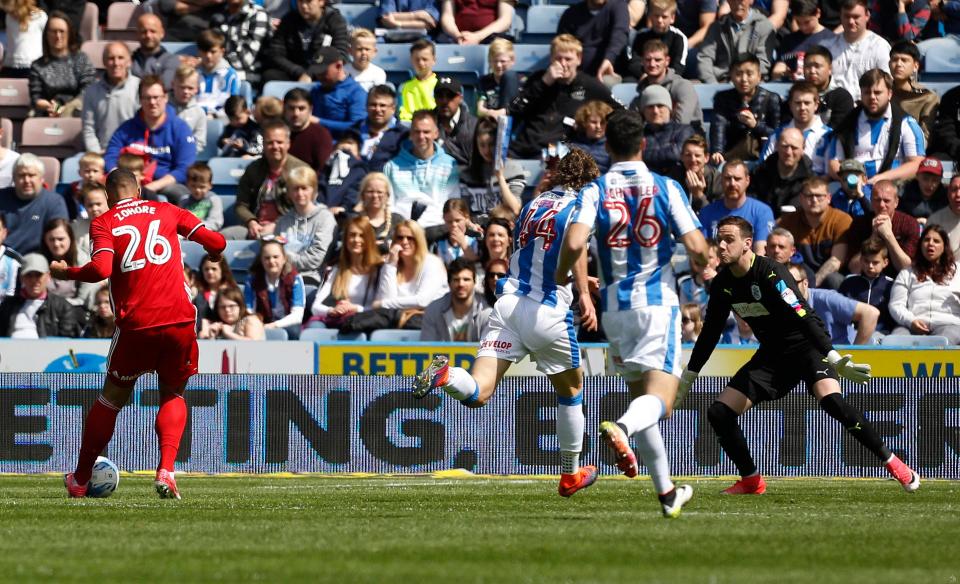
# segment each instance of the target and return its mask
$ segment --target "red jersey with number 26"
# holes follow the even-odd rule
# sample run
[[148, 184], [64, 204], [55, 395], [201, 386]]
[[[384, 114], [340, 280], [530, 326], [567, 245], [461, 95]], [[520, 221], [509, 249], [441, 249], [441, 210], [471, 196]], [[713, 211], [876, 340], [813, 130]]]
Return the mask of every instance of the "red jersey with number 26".
[[199, 229], [203, 227], [202, 222], [192, 214], [172, 204], [138, 199], [125, 199], [91, 222], [90, 233], [93, 248], [92, 263], [104, 262], [97, 255], [113, 253], [110, 275], [110, 291], [118, 328], [122, 330], [134, 330], [195, 321], [196, 315], [184, 277], [182, 257], [178, 234], [189, 239]]

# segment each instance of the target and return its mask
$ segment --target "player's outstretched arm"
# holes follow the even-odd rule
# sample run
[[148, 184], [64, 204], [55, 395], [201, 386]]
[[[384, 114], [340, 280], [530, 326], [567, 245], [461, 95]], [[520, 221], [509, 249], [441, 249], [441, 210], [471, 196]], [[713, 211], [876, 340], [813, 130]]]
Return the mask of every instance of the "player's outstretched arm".
[[581, 314], [581, 324], [586, 331], [596, 331], [598, 326], [596, 311], [592, 298], [589, 284], [588, 269], [588, 250], [584, 249], [573, 267], [574, 282], [578, 291]]
[[563, 282], [567, 280], [567, 276], [578, 259], [583, 253], [590, 234], [590, 227], [583, 223], [572, 223], [567, 228], [562, 245], [560, 256], [558, 260], [556, 271], [554, 276], [557, 283]]
[[112, 262], [113, 254], [112, 250], [102, 250], [99, 252], [95, 253], [91, 261], [81, 267], [69, 267], [65, 261], [59, 260], [55, 261], [50, 264], [50, 271], [52, 276], [57, 279], [68, 280], [75, 280], [83, 282], [94, 283], [100, 282], [109, 277], [112, 272]]
[[708, 248], [706, 240], [699, 228], [684, 234], [680, 238], [680, 242], [685, 246], [690, 263], [691, 268], [698, 274], [705, 268], [708, 262]]

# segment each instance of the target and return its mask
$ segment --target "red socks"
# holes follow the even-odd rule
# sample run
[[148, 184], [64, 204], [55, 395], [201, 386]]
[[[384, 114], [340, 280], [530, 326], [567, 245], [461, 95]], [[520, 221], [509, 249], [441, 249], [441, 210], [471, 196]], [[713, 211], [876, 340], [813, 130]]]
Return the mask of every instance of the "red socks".
[[164, 469], [170, 472], [174, 472], [174, 464], [185, 427], [187, 415], [187, 406], [182, 396], [167, 394], [161, 397], [160, 407], [156, 417], [155, 428], [158, 438], [160, 453], [160, 463], [158, 469]]
[[113, 436], [115, 424], [119, 409], [100, 396], [88, 414], [83, 435], [76, 468], [74, 475], [76, 482], [81, 485], [86, 484], [90, 479], [95, 460], [106, 447]]

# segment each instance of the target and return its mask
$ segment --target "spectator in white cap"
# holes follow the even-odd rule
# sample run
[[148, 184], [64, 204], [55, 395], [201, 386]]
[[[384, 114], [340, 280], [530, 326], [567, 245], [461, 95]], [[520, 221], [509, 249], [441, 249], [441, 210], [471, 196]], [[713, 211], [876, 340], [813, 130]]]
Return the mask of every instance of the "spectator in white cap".
[[695, 134], [692, 126], [672, 121], [671, 117], [673, 105], [668, 90], [660, 85], [650, 85], [644, 89], [640, 97], [640, 110], [645, 122], [644, 131], [645, 143], [643, 151], [643, 160], [651, 171], [665, 175], [672, 173], [681, 163], [681, 153], [683, 142]]
[[0, 336], [21, 339], [35, 339], [55, 336], [62, 337], [77, 337], [80, 330], [77, 308], [68, 303], [63, 297], [48, 293], [47, 288], [50, 279], [49, 265], [45, 257], [32, 252], [24, 257], [20, 272], [20, 293], [12, 296], [5, 297], [0, 306]]

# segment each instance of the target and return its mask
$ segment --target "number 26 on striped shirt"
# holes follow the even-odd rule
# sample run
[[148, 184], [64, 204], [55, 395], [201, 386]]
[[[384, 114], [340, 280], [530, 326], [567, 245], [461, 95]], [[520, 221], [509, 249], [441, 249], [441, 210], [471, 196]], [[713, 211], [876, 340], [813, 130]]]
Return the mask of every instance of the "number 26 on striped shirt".
[[658, 244], [662, 236], [663, 229], [654, 214], [647, 214], [653, 201], [653, 197], [645, 197], [640, 199], [636, 215], [641, 219], [634, 223], [632, 230], [627, 231], [632, 221], [630, 210], [625, 200], [605, 200], [602, 205], [608, 212], [610, 219], [610, 227], [607, 237], [607, 246], [611, 248], [622, 248], [629, 247], [631, 243], [631, 237], [642, 247], [653, 247]]

